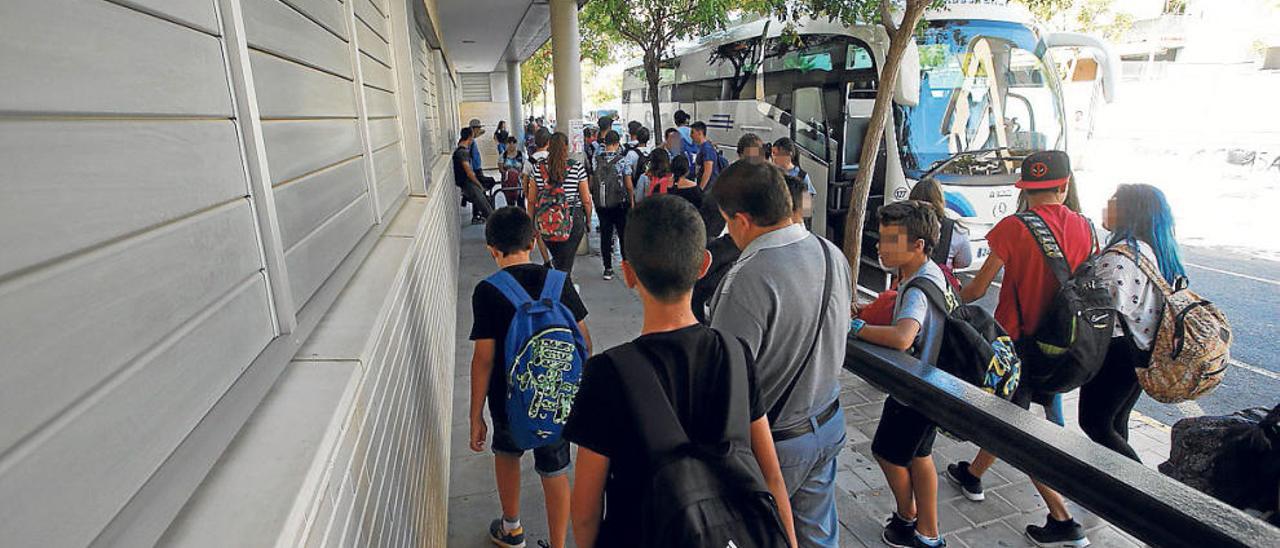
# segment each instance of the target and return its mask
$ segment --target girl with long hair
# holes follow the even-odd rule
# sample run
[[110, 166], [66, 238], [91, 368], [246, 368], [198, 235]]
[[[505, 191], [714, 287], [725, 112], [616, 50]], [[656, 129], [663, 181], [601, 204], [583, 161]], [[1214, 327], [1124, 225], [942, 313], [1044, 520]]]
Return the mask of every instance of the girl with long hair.
[[675, 180], [668, 193], [684, 198], [697, 208], [701, 208], [704, 200], [704, 192], [697, 182], [688, 178], [690, 167], [687, 159], [682, 155], [676, 157], [671, 163], [671, 176]]
[[661, 148], [657, 148], [650, 154], [645, 173], [641, 178], [640, 187], [646, 197], [665, 193], [674, 183], [674, 179], [671, 173], [671, 156], [669, 152]]
[[1149, 366], [1153, 340], [1160, 320], [1163, 304], [1159, 286], [1145, 275], [1134, 260], [1118, 251], [1121, 246], [1157, 266], [1165, 281], [1175, 286], [1186, 276], [1175, 237], [1174, 220], [1165, 196], [1158, 188], [1144, 184], [1121, 185], [1110, 199], [1105, 210], [1103, 226], [1110, 232], [1108, 246], [1097, 260], [1096, 274], [1106, 280], [1118, 313], [1115, 330], [1102, 368], [1096, 376], [1081, 388], [1079, 403], [1080, 426], [1092, 440], [1136, 461], [1140, 461], [1138, 454], [1128, 443], [1128, 423], [1131, 412], [1141, 392], [1134, 368]]
[[934, 179], [930, 178], [919, 181], [912, 189], [908, 199], [925, 202], [931, 206], [940, 222], [940, 239], [931, 257], [944, 271], [950, 281], [955, 285], [954, 270], [966, 268], [972, 264], [973, 256], [967, 229], [960, 221], [947, 217], [944, 195], [940, 186]]
[[[545, 160], [538, 163], [533, 170], [534, 194], [530, 196], [531, 215], [536, 213], [536, 208], [544, 193], [553, 188], [563, 188], [571, 226], [568, 239], [560, 242], [544, 241], [551, 254], [553, 268], [571, 274], [578, 246], [586, 233], [587, 225], [586, 211], [591, 211], [593, 206], [589, 189], [586, 170], [582, 163], [569, 159], [569, 141], [566, 134], [558, 132], [551, 135]], [[545, 233], [544, 226], [537, 226], [538, 233]]]

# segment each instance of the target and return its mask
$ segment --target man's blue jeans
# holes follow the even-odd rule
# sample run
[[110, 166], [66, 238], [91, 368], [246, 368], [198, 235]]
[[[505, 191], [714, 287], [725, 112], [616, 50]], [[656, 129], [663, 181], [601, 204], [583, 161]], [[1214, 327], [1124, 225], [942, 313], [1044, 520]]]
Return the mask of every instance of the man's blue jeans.
[[844, 414], [841, 408], [825, 424], [818, 426], [815, 418], [810, 418], [816, 428], [814, 432], [776, 443], [781, 470], [790, 499], [797, 537], [800, 546], [808, 547], [813, 546], [835, 547], [839, 545], [839, 524], [835, 501], [837, 455], [844, 447], [846, 439]]

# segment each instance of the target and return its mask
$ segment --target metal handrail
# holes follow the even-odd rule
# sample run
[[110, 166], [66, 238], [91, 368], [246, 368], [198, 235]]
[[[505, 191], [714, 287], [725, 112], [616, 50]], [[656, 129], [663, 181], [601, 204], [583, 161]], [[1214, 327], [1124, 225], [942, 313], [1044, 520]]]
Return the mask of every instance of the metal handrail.
[[844, 367], [920, 412], [945, 429], [996, 454], [1016, 468], [1054, 488], [1117, 527], [1154, 546], [1221, 547], [1245, 547], [1280, 546], [1279, 529], [1094, 442], [1077, 433], [1062, 428], [903, 353], [859, 341], [850, 341]]

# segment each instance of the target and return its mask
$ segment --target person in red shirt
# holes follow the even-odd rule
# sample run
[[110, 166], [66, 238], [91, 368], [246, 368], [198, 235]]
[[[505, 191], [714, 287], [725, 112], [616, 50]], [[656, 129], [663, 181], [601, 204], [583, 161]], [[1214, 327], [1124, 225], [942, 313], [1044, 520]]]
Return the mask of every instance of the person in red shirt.
[[[1013, 215], [1001, 220], [986, 236], [992, 252], [973, 280], [960, 291], [964, 302], [973, 302], [983, 297], [999, 272], [1005, 270], [994, 319], [1016, 340], [1034, 333], [1059, 285], [1044, 258], [1039, 245], [1024, 223]], [[1073, 271], [1088, 259], [1096, 249], [1091, 224], [1084, 216], [1064, 205], [1071, 182], [1070, 160], [1064, 151], [1045, 151], [1032, 154], [1023, 161], [1020, 179], [1014, 186], [1023, 190], [1028, 209], [1043, 219], [1053, 233]], [[1049, 515], [1045, 526], [1027, 525], [1026, 536], [1038, 546], [1084, 547], [1089, 544], [1082, 526], [1073, 520], [1061, 495], [1032, 478], [1034, 485], [1048, 505]], [[946, 477], [959, 486], [968, 500], [979, 501], [984, 499], [980, 476], [995, 462], [995, 455], [981, 449], [972, 463], [961, 462], [948, 466]], [[1047, 418], [1062, 426], [1061, 395], [1036, 395], [1036, 401], [1045, 405]], [[1034, 394], [1022, 384], [1013, 397], [1013, 402], [1028, 409]]]

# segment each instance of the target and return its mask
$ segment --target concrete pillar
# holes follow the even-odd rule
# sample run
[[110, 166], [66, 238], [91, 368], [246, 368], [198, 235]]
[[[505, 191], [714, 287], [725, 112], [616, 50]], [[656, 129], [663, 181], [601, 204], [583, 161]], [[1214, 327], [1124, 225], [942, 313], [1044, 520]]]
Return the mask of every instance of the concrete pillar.
[[556, 127], [558, 132], [563, 132], [570, 138], [572, 157], [583, 160], [581, 65], [580, 43], [581, 41], [578, 20], [578, 2], [574, 0], [550, 0], [550, 19], [553, 61], [553, 75], [555, 82]]
[[519, 142], [523, 143], [524, 133], [524, 117], [522, 111], [522, 104], [520, 63], [515, 61], [510, 61], [506, 63], [509, 106], [509, 114], [511, 122], [511, 134], [516, 137]]

